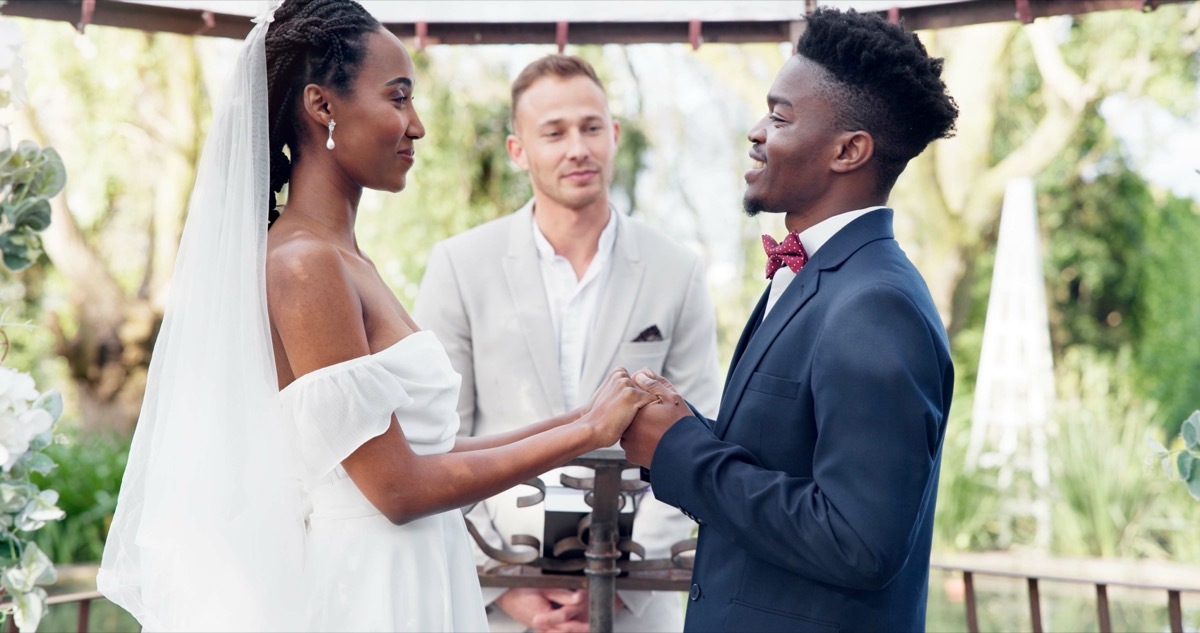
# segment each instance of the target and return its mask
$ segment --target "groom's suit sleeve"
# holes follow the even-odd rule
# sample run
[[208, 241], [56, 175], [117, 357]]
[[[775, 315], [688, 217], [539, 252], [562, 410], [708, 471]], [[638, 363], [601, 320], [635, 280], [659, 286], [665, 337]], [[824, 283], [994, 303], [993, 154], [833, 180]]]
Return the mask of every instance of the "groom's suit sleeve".
[[[953, 375], [947, 359], [939, 358], [939, 335], [905, 293], [887, 285], [864, 289], [831, 307], [816, 337], [783, 330], [772, 346], [812, 347], [811, 368], [798, 367], [791, 379], [811, 379], [812, 409], [780, 410], [769, 419], [738, 419], [735, 410], [729, 424], [759, 426], [764, 442], [777, 433], [798, 432], [799, 425], [815, 424], [817, 437], [811, 454], [798, 455], [786, 470], [765, 468], [751, 449], [720, 439], [696, 417], [683, 418], [663, 435], [653, 458], [651, 474], [659, 498], [678, 507], [756, 557], [816, 581], [856, 589], [877, 589], [887, 584], [904, 565], [918, 533], [918, 516], [929, 500], [946, 414], [942, 409]], [[747, 410], [747, 399], [774, 397], [748, 390], [738, 408]], [[788, 474], [809, 470], [796, 464], [812, 457], [811, 477]]]

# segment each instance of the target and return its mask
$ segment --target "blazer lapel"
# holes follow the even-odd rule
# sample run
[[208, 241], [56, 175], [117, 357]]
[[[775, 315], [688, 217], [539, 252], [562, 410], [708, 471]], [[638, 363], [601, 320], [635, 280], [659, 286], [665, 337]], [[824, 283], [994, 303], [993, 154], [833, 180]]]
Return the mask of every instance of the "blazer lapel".
[[[714, 431], [718, 438], [723, 438], [750, 379], [761, 359], [787, 324], [817, 293], [823, 271], [837, 268], [856, 251], [872, 241], [892, 238], [892, 210], [882, 209], [858, 218], [842, 229], [824, 244], [789, 285], [765, 319], [751, 334], [740, 357], [735, 356], [735, 361], [728, 378], [720, 412]], [[764, 297], [746, 328], [749, 333], [755, 319], [760, 319], [765, 302]]]
[[770, 292], [769, 284], [761, 296], [746, 324], [735, 348], [725, 381], [726, 387], [722, 397], [723, 403], [728, 393], [728, 387], [731, 382], [733, 374], [751, 339], [762, 319]]
[[[609, 263], [610, 268], [603, 295], [593, 323], [593, 334], [588, 343], [579, 385], [579, 394], [581, 398], [589, 396], [599, 386], [611, 367], [633, 312], [645, 271], [638, 244], [629, 219], [617, 211], [613, 216], [617, 223], [615, 240], [611, 259]], [[630, 372], [639, 368], [629, 367]]]
[[566, 409], [561, 384], [555, 330], [546, 296], [536, 248], [532, 233], [532, 200], [510, 216], [507, 254], [503, 261], [503, 266], [507, 285], [516, 308], [517, 324], [525, 341], [535, 370], [553, 414], [560, 413]]

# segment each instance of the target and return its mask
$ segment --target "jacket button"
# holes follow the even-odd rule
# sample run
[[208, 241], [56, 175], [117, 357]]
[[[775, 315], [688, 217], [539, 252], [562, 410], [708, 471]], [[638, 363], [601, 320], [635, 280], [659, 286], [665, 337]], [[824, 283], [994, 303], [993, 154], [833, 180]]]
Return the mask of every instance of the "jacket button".
[[697, 584], [692, 584], [689, 593], [689, 597], [691, 601], [698, 601], [701, 596], [701, 587]]

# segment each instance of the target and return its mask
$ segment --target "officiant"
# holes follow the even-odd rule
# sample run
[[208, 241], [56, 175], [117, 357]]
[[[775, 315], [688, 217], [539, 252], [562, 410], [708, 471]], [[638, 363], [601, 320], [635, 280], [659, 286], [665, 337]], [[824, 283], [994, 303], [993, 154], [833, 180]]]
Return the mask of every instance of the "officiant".
[[[669, 379], [704, 415], [716, 414], [720, 389], [714, 313], [701, 258], [672, 238], [613, 207], [610, 195], [621, 128], [609, 110], [605, 88], [588, 62], [574, 56], [550, 55], [528, 65], [511, 84], [512, 132], [506, 139], [507, 151], [515, 165], [529, 174], [534, 197], [519, 210], [438, 243], [433, 249], [413, 312], [418, 325], [436, 333], [463, 379], [458, 408], [462, 433], [484, 435], [510, 430], [526, 421], [562, 413], [582, 404], [614, 367], [649, 368]], [[576, 622], [586, 630], [588, 598], [580, 590], [484, 587], [491, 631], [520, 631]], [[518, 490], [511, 490], [477, 505], [468, 516], [492, 547], [509, 547], [513, 534], [543, 535], [543, 505], [517, 509]], [[614, 631], [680, 631], [683, 625], [678, 593], [658, 591], [617, 591]], [[675, 509], [657, 501], [650, 490], [639, 500], [632, 538], [646, 549], [647, 558], [670, 558], [669, 546], [692, 535], [694, 523]], [[561, 469], [542, 476], [547, 486], [558, 486]]]

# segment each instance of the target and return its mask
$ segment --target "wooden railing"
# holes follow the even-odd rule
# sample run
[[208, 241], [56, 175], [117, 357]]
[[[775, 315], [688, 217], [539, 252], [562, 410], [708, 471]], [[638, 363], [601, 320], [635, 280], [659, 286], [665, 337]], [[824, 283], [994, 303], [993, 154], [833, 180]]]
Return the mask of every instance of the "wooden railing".
[[[1111, 633], [1113, 629], [1108, 594], [1109, 588], [1114, 587], [1165, 593], [1170, 632], [1183, 633], [1182, 593], [1200, 594], [1200, 588], [1050, 575], [1030, 575], [1021, 573], [932, 563], [931, 570], [961, 575], [964, 591], [966, 627], [970, 633], [979, 632], [978, 605], [975, 583], [977, 577], [1002, 578], [1025, 581], [1032, 633], [1043, 633], [1042, 606], [1042, 583], [1046, 582], [1093, 586], [1096, 598], [1096, 611], [1100, 633]], [[77, 603], [77, 632], [88, 633], [92, 601], [104, 598], [98, 591], [87, 591], [48, 597], [47, 606]], [[630, 583], [630, 588], [645, 589], [651, 584], [660, 589], [678, 589], [686, 586], [686, 580], [662, 577], [647, 583], [634, 579], [621, 578], [617, 584]], [[494, 586], [524, 586], [528, 584], [539, 584], [534, 580], [518, 576], [507, 578], [508, 582], [495, 582], [503, 576], [498, 575], [488, 584]], [[18, 633], [18, 628], [10, 615], [7, 626], [7, 632]], [[579, 585], [585, 584], [583, 577], [577, 577]]]
[[1200, 593], [1200, 588], [1184, 588], [1155, 584], [1101, 580], [1073, 577], [1046, 575], [1033, 576], [1025, 574], [1006, 571], [977, 569], [933, 563], [930, 569], [961, 574], [964, 590], [967, 630], [971, 633], [978, 633], [979, 629], [975, 579], [979, 576], [995, 577], [1022, 580], [1026, 583], [1032, 633], [1043, 633], [1041, 602], [1041, 582], [1093, 585], [1095, 590], [1097, 616], [1100, 633], [1111, 633], [1113, 629], [1107, 589], [1115, 587], [1162, 592], [1166, 593], [1169, 624], [1171, 633], [1184, 633], [1181, 593]]

